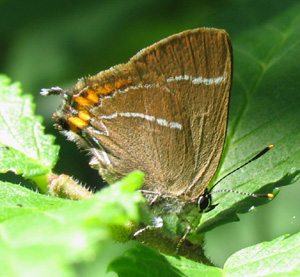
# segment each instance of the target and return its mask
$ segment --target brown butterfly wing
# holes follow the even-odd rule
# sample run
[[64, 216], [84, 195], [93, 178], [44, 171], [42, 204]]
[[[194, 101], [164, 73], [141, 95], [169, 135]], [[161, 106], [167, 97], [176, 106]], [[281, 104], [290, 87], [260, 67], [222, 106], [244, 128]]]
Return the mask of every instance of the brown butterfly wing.
[[[229, 99], [232, 75], [232, 57], [229, 37], [225, 31], [213, 29], [200, 28], [174, 35], [142, 50], [126, 64], [119, 65], [81, 81], [77, 84], [68, 105], [77, 111], [77, 117], [85, 120], [86, 124], [73, 123], [73, 131], [82, 133], [84, 138], [92, 142], [93, 164], [98, 167], [101, 175], [108, 180], [117, 179], [136, 169], [144, 171], [146, 175], [144, 189], [195, 199], [202, 193], [211, 180], [217, 169], [222, 152], [226, 133]], [[80, 112], [88, 117], [80, 116]], [[67, 121], [70, 125], [70, 115]]]

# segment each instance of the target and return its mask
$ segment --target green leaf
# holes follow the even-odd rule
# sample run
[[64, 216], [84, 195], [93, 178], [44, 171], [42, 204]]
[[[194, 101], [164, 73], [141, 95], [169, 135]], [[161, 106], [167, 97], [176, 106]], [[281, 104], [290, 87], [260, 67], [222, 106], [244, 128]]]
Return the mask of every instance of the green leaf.
[[109, 265], [108, 270], [117, 272], [119, 277], [134, 276], [168, 276], [205, 276], [215, 276], [213, 277], [221, 276], [221, 269], [194, 262], [185, 258], [161, 254], [143, 245], [137, 244], [131, 249], [125, 252], [123, 256], [117, 258]]
[[67, 200], [62, 199], [39, 194], [35, 192], [25, 188], [21, 186], [6, 182], [0, 182], [0, 222], [7, 220], [11, 218], [25, 214], [47, 211], [47, 210], [56, 208], [66, 204]]
[[[299, 92], [300, 82], [298, 71], [299, 67], [300, 39], [300, 4], [292, 8], [256, 27], [252, 27], [247, 31], [238, 33], [232, 36], [232, 40], [234, 55], [234, 75], [228, 132], [226, 144], [219, 172], [213, 180], [216, 181], [254, 156], [261, 150], [270, 144], [275, 144], [274, 148], [265, 155], [222, 181], [215, 189], [232, 189], [244, 192], [271, 192], [274, 188], [294, 183], [299, 177], [300, 171], [299, 167], [300, 161], [300, 143], [294, 143], [300, 141], [300, 96]], [[239, 220], [235, 213], [243, 213], [248, 212], [250, 208], [266, 202], [265, 200], [227, 192], [213, 194], [213, 203], [220, 203], [216, 208], [202, 217], [199, 231], [203, 232], [230, 221]]]
[[[78, 201], [63, 200], [38, 194], [31, 198], [32, 193], [26, 189], [15, 186], [2, 197], [14, 196], [2, 209], [6, 214], [6, 220], [1, 223], [0, 250], [0, 265], [1, 275], [8, 276], [31, 276], [74, 276], [76, 268], [71, 264], [90, 262], [94, 261], [98, 255], [105, 255], [105, 246], [111, 242], [111, 228], [115, 226], [131, 227], [127, 223], [139, 220], [139, 204], [143, 199], [140, 193], [135, 190], [143, 184], [143, 173], [135, 172], [124, 179], [86, 200]], [[23, 206], [16, 206], [18, 210], [28, 209], [27, 214], [15, 211], [9, 214], [9, 207], [15, 208], [17, 202]], [[46, 200], [46, 204], [42, 207], [41, 203]], [[10, 194], [12, 190], [16, 190], [14, 194]]]
[[50, 172], [56, 162], [59, 148], [55, 145], [53, 145], [54, 137], [43, 133], [44, 128], [41, 124], [41, 117], [35, 116], [33, 112], [34, 106], [31, 95], [21, 95], [20, 83], [11, 83], [10, 79], [2, 75], [0, 77], [0, 101], [1, 105], [0, 116], [0, 172], [4, 173], [8, 171], [12, 171], [16, 174], [22, 174], [24, 177], [34, 179]]
[[232, 277], [237, 276], [300, 276], [300, 261], [299, 257], [300, 249], [300, 233], [299, 233], [292, 236], [284, 235], [270, 242], [264, 242], [244, 249], [231, 256], [226, 262], [224, 266], [224, 276], [228, 276]]
[[223, 269], [198, 263], [181, 257], [167, 255], [163, 255], [142, 245], [136, 245], [131, 249], [125, 252], [123, 256], [116, 258], [109, 266], [109, 270], [114, 270], [120, 277], [125, 276], [202, 276], [226, 276], [230, 277], [239, 276], [299, 276], [300, 272], [300, 262], [299, 258], [300, 248], [300, 233], [293, 236], [284, 235], [270, 242], [264, 242], [244, 249], [232, 255], [225, 264]]

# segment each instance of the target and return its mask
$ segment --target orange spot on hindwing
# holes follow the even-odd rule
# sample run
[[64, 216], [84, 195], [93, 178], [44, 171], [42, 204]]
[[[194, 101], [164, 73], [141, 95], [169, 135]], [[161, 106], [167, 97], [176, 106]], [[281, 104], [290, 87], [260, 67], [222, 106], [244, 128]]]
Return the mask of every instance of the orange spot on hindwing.
[[132, 83], [132, 81], [131, 80], [121, 79], [112, 84], [107, 84], [103, 87], [101, 87], [97, 88], [97, 92], [100, 94], [105, 95], [109, 94], [116, 90], [121, 88]]
[[99, 98], [96, 91], [95, 91], [91, 89], [83, 89], [78, 95], [74, 95], [73, 97], [74, 99], [80, 106], [85, 107], [92, 107], [98, 104], [99, 102]]
[[91, 117], [88, 112], [89, 111], [83, 110], [81, 111], [79, 111], [78, 117], [83, 120], [87, 122], [91, 119]]
[[113, 83], [106, 83], [104, 86], [96, 88], [88, 86], [73, 94], [72, 97], [75, 102], [74, 104], [71, 104], [73, 111], [70, 111], [71, 114], [66, 118], [66, 122], [69, 126], [70, 130], [71, 130], [77, 133], [83, 128], [88, 126], [91, 118], [89, 111], [89, 109], [99, 105], [101, 96], [104, 96], [109, 94], [132, 83], [132, 80], [120, 79]]
[[80, 129], [87, 126], [88, 124], [88, 122], [78, 117], [69, 117], [67, 120], [70, 125], [71, 128], [71, 124], [72, 125]]

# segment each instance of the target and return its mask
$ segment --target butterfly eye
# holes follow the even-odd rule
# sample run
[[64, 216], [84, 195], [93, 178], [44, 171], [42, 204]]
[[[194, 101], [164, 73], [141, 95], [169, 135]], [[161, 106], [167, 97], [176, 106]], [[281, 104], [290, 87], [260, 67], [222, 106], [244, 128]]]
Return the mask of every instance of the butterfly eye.
[[198, 208], [200, 212], [206, 212], [210, 210], [211, 210], [211, 201], [212, 203], [211, 194], [208, 192], [210, 191], [205, 190], [205, 192], [201, 195], [198, 197], [197, 204]]

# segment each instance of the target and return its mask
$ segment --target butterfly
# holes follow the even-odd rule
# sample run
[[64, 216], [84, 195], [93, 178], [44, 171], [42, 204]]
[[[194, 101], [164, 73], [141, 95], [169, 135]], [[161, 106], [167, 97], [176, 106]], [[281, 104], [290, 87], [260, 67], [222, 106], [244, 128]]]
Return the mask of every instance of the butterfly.
[[[72, 90], [64, 90], [58, 87], [44, 90], [42, 94], [59, 94], [63, 96], [63, 103], [54, 116], [56, 128], [81, 147], [88, 150], [92, 156], [90, 163], [108, 183], [113, 183], [133, 171], [138, 169], [146, 173], [142, 190], [147, 200], [149, 210], [154, 219], [159, 219], [154, 225], [164, 227], [166, 235], [173, 237], [183, 232], [185, 228], [191, 224], [201, 211], [212, 209], [210, 192], [207, 188], [217, 170], [223, 150], [227, 127], [229, 103], [233, 72], [232, 49], [228, 34], [223, 30], [207, 28], [198, 28], [170, 36], [140, 51], [125, 64], [120, 64], [92, 76], [80, 79]], [[175, 217], [177, 223], [172, 227], [167, 223]]]

